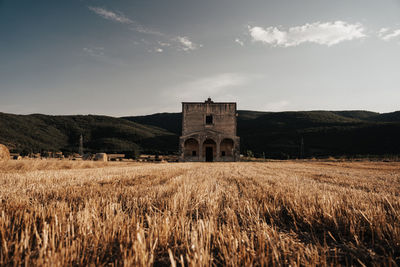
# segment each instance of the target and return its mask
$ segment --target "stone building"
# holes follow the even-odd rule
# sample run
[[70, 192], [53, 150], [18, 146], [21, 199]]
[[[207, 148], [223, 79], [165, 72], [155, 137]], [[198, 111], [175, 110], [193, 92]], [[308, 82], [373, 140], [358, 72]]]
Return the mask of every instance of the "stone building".
[[214, 102], [209, 98], [204, 102], [182, 102], [182, 135], [180, 138], [180, 161], [205, 161], [209, 162], [216, 161], [238, 161], [240, 157], [239, 143], [240, 139], [236, 134], [237, 122], [236, 103], [230, 102]]

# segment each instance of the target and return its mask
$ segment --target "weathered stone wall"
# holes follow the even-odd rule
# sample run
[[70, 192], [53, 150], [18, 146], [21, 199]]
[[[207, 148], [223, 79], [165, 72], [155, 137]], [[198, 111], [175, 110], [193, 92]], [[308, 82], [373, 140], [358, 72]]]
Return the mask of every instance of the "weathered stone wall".
[[[233, 152], [234, 147], [234, 143], [233, 140], [229, 139], [225, 139], [221, 141], [220, 149], [221, 153], [221, 157], [224, 156], [228, 157], [232, 157], [234, 154], [234, 150]], [[224, 153], [225, 155], [222, 154]]]
[[[236, 135], [236, 103], [183, 103], [183, 130], [182, 135], [184, 136], [191, 133], [199, 131], [203, 131], [208, 129], [219, 132], [224, 133], [227, 135]], [[213, 116], [213, 124], [209, 125], [205, 124], [207, 114]]]
[[[199, 144], [197, 140], [193, 138], [190, 138], [186, 140], [184, 146], [184, 156], [186, 157], [190, 157], [194, 156], [195, 157], [199, 155]], [[193, 151], [196, 154], [194, 155], [193, 156]]]

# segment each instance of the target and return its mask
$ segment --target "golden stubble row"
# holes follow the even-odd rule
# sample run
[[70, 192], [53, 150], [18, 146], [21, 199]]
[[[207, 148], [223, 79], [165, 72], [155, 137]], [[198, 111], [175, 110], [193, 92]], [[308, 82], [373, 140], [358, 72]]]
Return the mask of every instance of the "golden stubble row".
[[86, 167], [78, 164], [72, 168], [54, 165], [47, 169], [43, 167], [20, 170], [3, 168], [0, 177], [0, 265], [137, 265], [144, 266], [161, 264], [201, 266], [226, 265], [297, 265], [361, 264], [374, 265], [386, 264], [399, 265], [400, 237], [400, 163], [354, 163], [288, 162], [248, 163], [111, 164]]

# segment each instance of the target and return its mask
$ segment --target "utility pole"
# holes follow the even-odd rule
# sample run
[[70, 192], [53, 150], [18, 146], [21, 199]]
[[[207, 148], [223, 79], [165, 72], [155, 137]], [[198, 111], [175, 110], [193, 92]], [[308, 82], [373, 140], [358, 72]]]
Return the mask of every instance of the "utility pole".
[[83, 156], [83, 136], [81, 133], [79, 141], [79, 153], [78, 151], [79, 155]]
[[301, 136], [300, 147], [300, 158], [301, 160], [304, 156], [304, 141], [303, 136]]

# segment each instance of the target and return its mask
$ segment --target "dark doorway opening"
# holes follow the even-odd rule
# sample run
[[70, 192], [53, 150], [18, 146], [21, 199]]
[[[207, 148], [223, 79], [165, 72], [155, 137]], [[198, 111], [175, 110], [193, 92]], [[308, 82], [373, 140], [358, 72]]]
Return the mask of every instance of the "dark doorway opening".
[[206, 147], [206, 162], [213, 162], [213, 148], [211, 147]]

